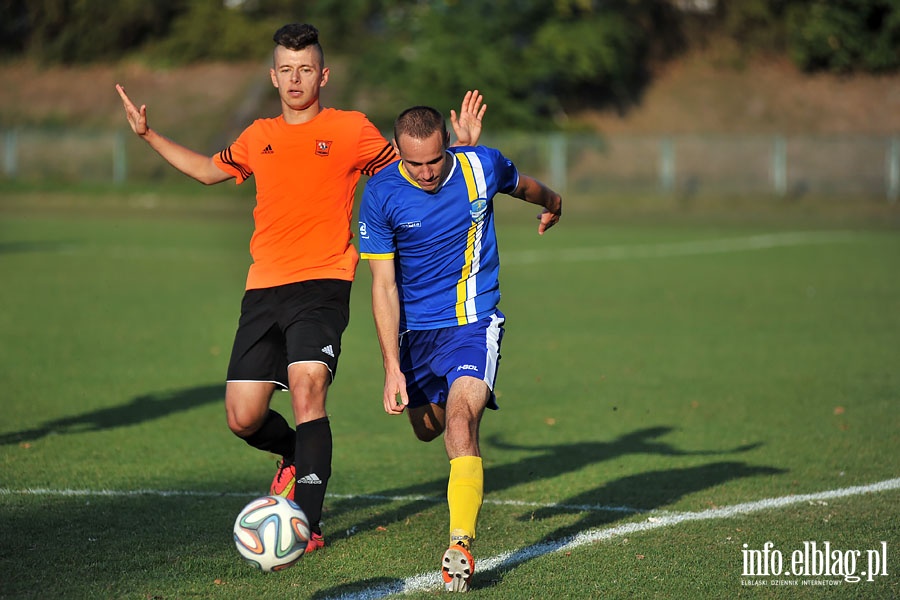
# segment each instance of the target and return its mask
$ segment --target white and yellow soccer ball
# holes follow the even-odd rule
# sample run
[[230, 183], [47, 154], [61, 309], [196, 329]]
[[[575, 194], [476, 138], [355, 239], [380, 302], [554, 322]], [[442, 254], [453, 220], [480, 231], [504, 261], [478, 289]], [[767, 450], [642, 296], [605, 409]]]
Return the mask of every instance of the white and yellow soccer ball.
[[278, 496], [265, 496], [256, 499], [247, 504], [238, 515], [235, 521], [233, 530], [234, 540], [238, 551], [245, 560], [265, 572], [279, 571], [294, 565], [304, 554], [310, 535], [307, 517], [297, 504], [286, 498]]

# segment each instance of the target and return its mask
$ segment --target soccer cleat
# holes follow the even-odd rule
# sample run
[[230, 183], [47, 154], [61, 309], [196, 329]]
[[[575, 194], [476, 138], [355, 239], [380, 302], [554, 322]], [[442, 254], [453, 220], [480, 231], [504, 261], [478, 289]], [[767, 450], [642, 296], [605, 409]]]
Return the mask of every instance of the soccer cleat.
[[470, 580], [474, 573], [475, 567], [474, 560], [469, 550], [463, 543], [459, 542], [449, 547], [445, 552], [442, 559], [442, 577], [447, 591], [456, 592], [468, 592]]
[[281, 496], [294, 501], [295, 473], [295, 469], [293, 463], [285, 464], [284, 458], [276, 463], [277, 471], [270, 487], [270, 495]]
[[322, 534], [311, 532], [310, 536], [305, 552], [307, 554], [316, 550], [324, 548], [325, 542]]

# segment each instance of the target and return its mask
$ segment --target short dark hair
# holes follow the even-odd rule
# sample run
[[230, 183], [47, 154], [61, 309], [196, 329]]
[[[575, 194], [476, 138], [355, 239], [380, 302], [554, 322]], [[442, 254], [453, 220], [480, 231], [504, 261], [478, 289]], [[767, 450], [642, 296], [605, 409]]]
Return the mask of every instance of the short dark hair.
[[398, 142], [400, 134], [404, 134], [419, 140], [427, 139], [437, 131], [440, 131], [445, 140], [448, 135], [445, 119], [440, 111], [428, 106], [414, 106], [403, 111], [396, 119], [394, 125], [394, 140]]
[[319, 32], [314, 25], [293, 23], [285, 25], [278, 29], [273, 36], [273, 40], [277, 45], [282, 46], [290, 50], [299, 51], [311, 46], [317, 51], [321, 62], [324, 67], [324, 53], [319, 42]]

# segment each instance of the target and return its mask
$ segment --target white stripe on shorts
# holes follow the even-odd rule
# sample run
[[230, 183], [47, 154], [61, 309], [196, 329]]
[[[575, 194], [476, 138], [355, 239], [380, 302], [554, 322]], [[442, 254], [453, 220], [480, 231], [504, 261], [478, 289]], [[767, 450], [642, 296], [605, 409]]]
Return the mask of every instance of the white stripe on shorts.
[[499, 358], [500, 342], [500, 329], [506, 320], [495, 313], [491, 317], [491, 324], [486, 331], [486, 341], [487, 355], [484, 380], [493, 393], [496, 377]]

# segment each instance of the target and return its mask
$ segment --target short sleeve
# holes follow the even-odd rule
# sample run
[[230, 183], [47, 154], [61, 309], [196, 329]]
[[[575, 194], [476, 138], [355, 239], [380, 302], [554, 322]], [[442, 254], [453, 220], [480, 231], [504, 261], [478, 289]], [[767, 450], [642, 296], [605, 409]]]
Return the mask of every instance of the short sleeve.
[[506, 157], [498, 150], [490, 148], [489, 150], [491, 154], [491, 160], [493, 167], [496, 180], [497, 189], [500, 193], [509, 194], [515, 190], [519, 182], [519, 173], [512, 160]]
[[361, 128], [359, 143], [359, 162], [357, 166], [362, 173], [368, 176], [373, 175], [397, 159], [396, 153], [391, 145], [380, 132], [367, 118], [363, 118], [363, 124]]
[[365, 259], [394, 258], [395, 246], [394, 236], [383, 205], [371, 185], [367, 185], [363, 194], [359, 212], [359, 234], [360, 256]]
[[232, 144], [213, 157], [215, 164], [222, 170], [236, 178], [236, 183], [239, 184], [250, 177], [253, 173], [248, 161], [248, 146], [247, 139], [249, 130], [245, 130]]

